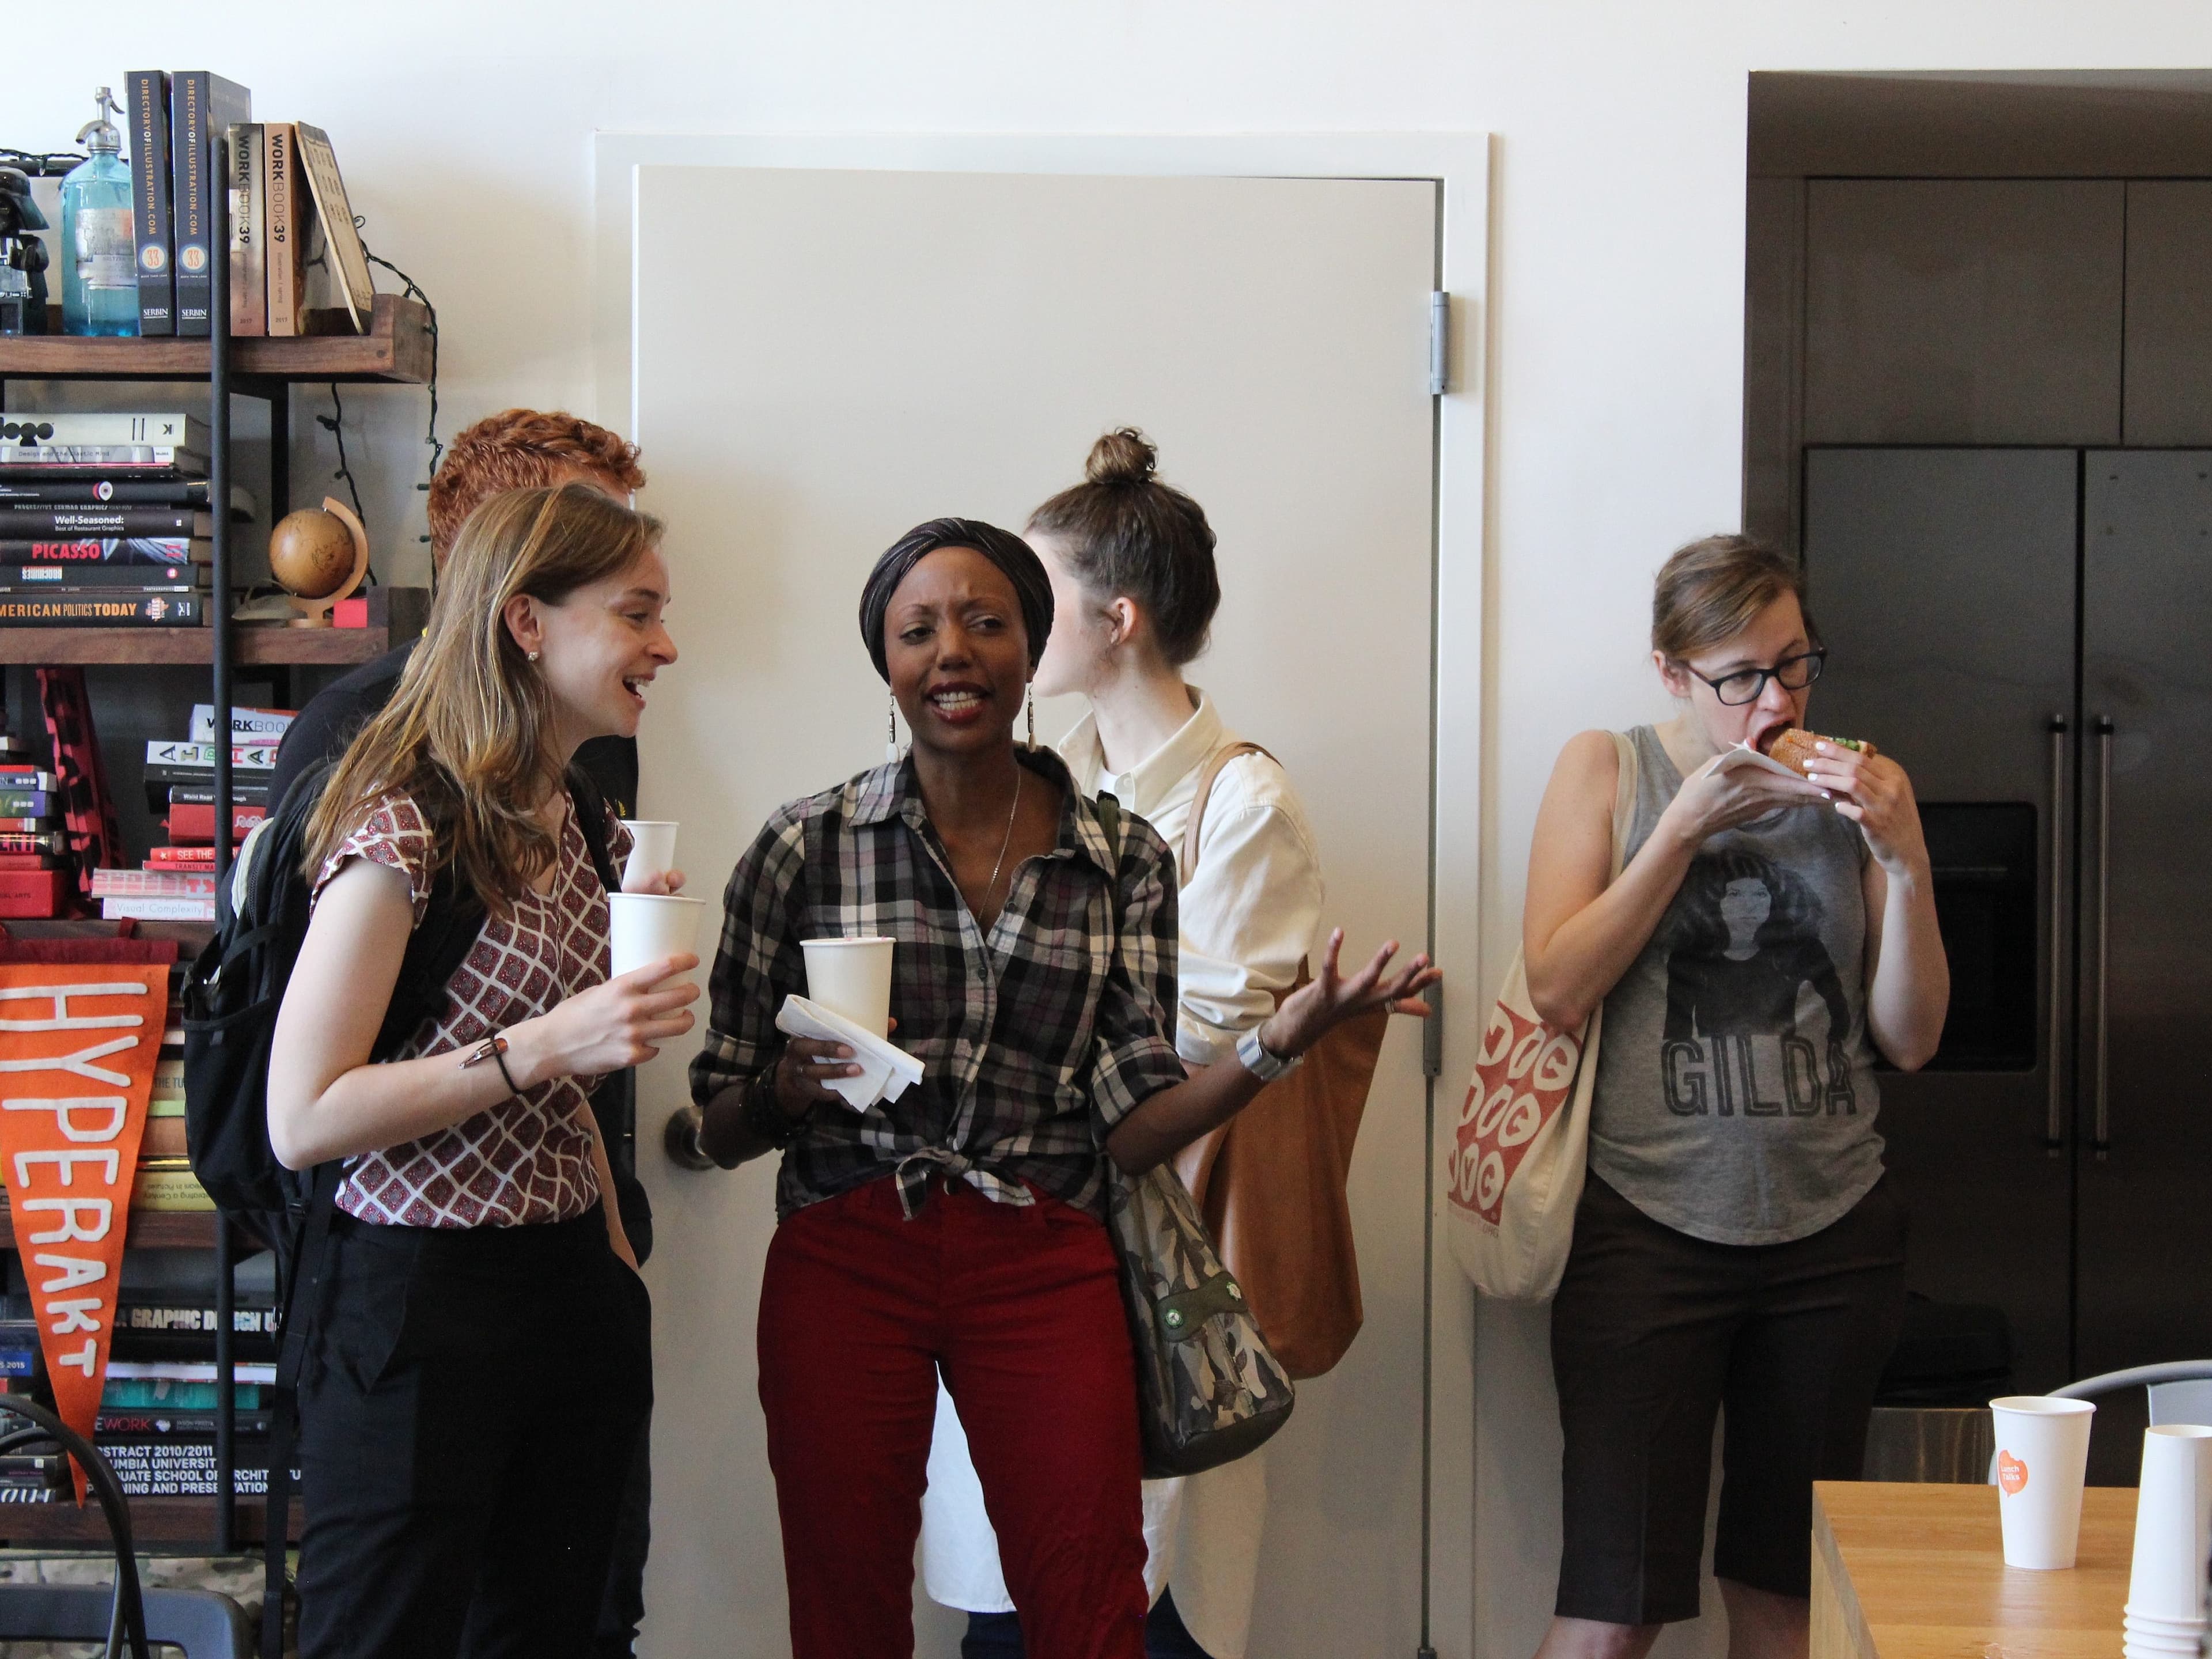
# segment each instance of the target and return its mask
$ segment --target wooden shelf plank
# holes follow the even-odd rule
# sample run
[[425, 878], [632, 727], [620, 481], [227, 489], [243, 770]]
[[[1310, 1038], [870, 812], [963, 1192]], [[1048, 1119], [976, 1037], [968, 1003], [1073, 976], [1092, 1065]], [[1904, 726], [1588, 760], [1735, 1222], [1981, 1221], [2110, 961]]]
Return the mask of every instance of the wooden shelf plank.
[[[126, 1248], [154, 1249], [214, 1249], [217, 1215], [212, 1211], [132, 1211], [130, 1214]], [[0, 1205], [0, 1251], [13, 1251], [15, 1248], [11, 1214], [4, 1205]], [[258, 1248], [251, 1239], [233, 1233], [241, 1256]]]
[[[428, 590], [407, 586], [370, 589], [372, 626], [365, 629], [296, 629], [277, 624], [234, 623], [234, 662], [240, 665], [351, 665], [368, 661], [418, 636], [428, 616]], [[99, 665], [102, 665], [209, 666], [212, 664], [213, 635], [210, 628], [52, 629], [0, 626], [0, 664]]]
[[[81, 1511], [72, 1499], [40, 1504], [0, 1504], [0, 1545], [15, 1547], [48, 1544], [107, 1544], [109, 1536], [102, 1512], [94, 1499]], [[210, 1497], [130, 1498], [134, 1544], [137, 1546], [186, 1544], [211, 1548], [216, 1532], [215, 1500]], [[240, 1544], [258, 1546], [263, 1537], [265, 1500], [258, 1496], [240, 1494], [235, 1506]], [[295, 1541], [301, 1533], [301, 1507], [297, 1497], [292, 1499], [288, 1532]]]
[[[377, 296], [368, 335], [319, 334], [293, 337], [234, 336], [229, 364], [234, 377], [252, 380], [424, 384], [430, 379], [431, 351], [428, 311], [418, 302], [387, 294]], [[35, 335], [0, 338], [0, 379], [206, 380], [210, 373], [210, 347], [204, 340], [158, 337], [98, 338]]]

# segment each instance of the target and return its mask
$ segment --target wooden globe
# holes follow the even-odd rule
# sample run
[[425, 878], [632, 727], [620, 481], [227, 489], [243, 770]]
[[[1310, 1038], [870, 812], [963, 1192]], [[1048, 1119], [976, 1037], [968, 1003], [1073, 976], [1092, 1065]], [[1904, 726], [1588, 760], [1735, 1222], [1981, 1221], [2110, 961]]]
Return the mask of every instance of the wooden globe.
[[286, 590], [303, 599], [318, 600], [331, 597], [349, 583], [356, 565], [356, 548], [352, 530], [332, 513], [319, 508], [304, 508], [289, 514], [276, 526], [271, 534], [269, 554], [271, 574]]

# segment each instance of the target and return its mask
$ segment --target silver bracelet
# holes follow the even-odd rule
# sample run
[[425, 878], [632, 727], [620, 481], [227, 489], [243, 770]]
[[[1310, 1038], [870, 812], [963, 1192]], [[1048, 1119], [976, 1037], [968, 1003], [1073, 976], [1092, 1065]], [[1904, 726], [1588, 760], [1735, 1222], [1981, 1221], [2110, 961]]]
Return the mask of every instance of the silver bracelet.
[[1259, 1028], [1255, 1026], [1243, 1032], [1236, 1046], [1236, 1057], [1244, 1068], [1262, 1082], [1273, 1082], [1293, 1070], [1303, 1062], [1304, 1055], [1279, 1055], [1267, 1048], [1259, 1037]]

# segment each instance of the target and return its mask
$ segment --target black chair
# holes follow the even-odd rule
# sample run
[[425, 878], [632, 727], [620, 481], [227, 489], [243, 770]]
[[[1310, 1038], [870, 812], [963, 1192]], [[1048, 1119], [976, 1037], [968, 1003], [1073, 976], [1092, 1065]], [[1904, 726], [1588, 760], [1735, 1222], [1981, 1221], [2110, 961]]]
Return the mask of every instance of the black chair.
[[133, 1659], [149, 1659], [149, 1640], [184, 1649], [187, 1659], [252, 1659], [252, 1633], [241, 1607], [216, 1592], [179, 1589], [143, 1591], [138, 1577], [127, 1498], [106, 1457], [49, 1408], [21, 1396], [10, 1395], [4, 1408], [34, 1425], [0, 1437], [0, 1453], [42, 1439], [58, 1442], [82, 1468], [109, 1528], [116, 1563], [116, 1580], [110, 1589], [76, 1586], [0, 1584], [0, 1640], [104, 1641], [107, 1659], [118, 1659], [127, 1648]]

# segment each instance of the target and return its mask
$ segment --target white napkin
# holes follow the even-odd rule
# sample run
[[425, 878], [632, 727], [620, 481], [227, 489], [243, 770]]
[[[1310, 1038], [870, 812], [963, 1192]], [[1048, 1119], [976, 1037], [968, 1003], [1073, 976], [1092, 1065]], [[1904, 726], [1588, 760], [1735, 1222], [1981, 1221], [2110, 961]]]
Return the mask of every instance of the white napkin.
[[825, 1079], [826, 1085], [842, 1096], [856, 1112], [864, 1112], [875, 1103], [895, 1101], [907, 1088], [921, 1081], [925, 1071], [921, 1062], [889, 1042], [817, 1003], [793, 994], [787, 995], [776, 1017], [776, 1028], [791, 1036], [842, 1043], [853, 1048], [861, 1075]]
[[1745, 743], [1741, 742], [1722, 752], [1717, 769], [1724, 772], [1747, 767], [1762, 769], [1802, 782], [1806, 781], [1803, 774], [1759, 751]]

